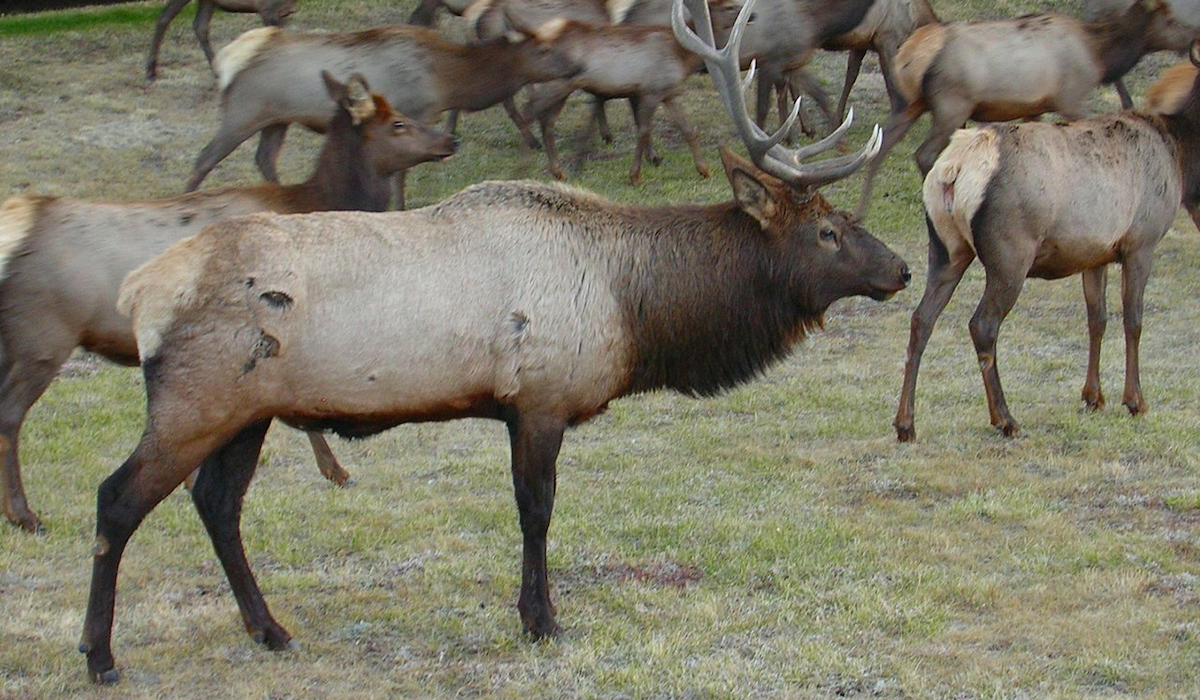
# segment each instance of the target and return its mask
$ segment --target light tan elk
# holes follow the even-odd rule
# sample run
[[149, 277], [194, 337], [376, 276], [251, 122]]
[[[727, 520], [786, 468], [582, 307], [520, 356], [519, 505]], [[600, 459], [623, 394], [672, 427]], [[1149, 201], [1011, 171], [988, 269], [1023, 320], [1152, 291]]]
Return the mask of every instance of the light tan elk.
[[[126, 274], [176, 242], [223, 218], [260, 211], [287, 213], [337, 209], [384, 210], [389, 199], [389, 177], [396, 170], [453, 154], [456, 145], [450, 137], [392, 111], [383, 98], [370, 96], [362, 79], [353, 77], [345, 87], [326, 75], [329, 90], [339, 105], [312, 176], [302, 184], [283, 187], [270, 185], [212, 190], [163, 200], [117, 203], [43, 197], [19, 197], [8, 200], [0, 211], [0, 472], [4, 512], [9, 521], [35, 532], [42, 524], [30, 508], [22, 486], [18, 456], [18, 436], [26, 414], [48, 386], [75, 347], [80, 346], [121, 364], [137, 364], [138, 357], [132, 324], [115, 310], [118, 286]], [[309, 433], [321, 472], [339, 484], [348, 478], [319, 433]]]
[[[222, 121], [217, 133], [199, 154], [186, 189], [195, 190], [212, 169], [244, 141], [260, 132], [256, 163], [268, 182], [278, 182], [275, 163], [289, 125], [296, 122], [320, 132], [329, 122], [319, 70], [324, 65], [361, 73], [382, 96], [412, 117], [426, 122], [448, 109], [482, 110], [510, 97], [528, 83], [572, 77], [581, 67], [556, 46], [561, 22], [553, 22], [516, 44], [501, 40], [468, 47], [444, 39], [432, 30], [404, 25], [340, 34], [293, 34], [274, 28], [260, 28], [245, 33], [221, 51], [216, 61], [222, 98]], [[403, 207], [403, 173], [399, 174], [398, 193], [399, 206]]]
[[[1174, 18], [1174, 22], [1162, 24], [1149, 33], [1147, 52], [1168, 51], [1186, 54], [1192, 42], [1200, 37], [1200, 0], [1166, 0]], [[1136, 0], [1093, 0], [1084, 5], [1083, 20], [1091, 22], [1102, 22], [1125, 13]], [[1133, 101], [1122, 79], [1117, 79], [1114, 84], [1120, 98], [1122, 107], [1128, 109], [1133, 107]]]
[[1159, 0], [1137, 0], [1125, 15], [1102, 24], [1084, 24], [1071, 17], [1058, 14], [1041, 14], [1006, 20], [959, 22], [921, 26], [901, 48], [897, 57], [897, 83], [908, 105], [890, 119], [880, 155], [866, 170], [858, 215], [866, 216], [875, 173], [893, 146], [900, 142], [914, 122], [928, 110], [933, 121], [929, 134], [916, 151], [915, 160], [922, 175], [927, 173], [953, 133], [968, 120], [999, 121], [1034, 117], [1052, 110], [1069, 119], [1081, 119], [1089, 114], [1084, 101], [1098, 85], [1116, 80], [1134, 66], [1147, 49], [1147, 37], [1157, 23], [1171, 22], [1170, 10]]
[[[214, 54], [209, 37], [209, 28], [214, 13], [217, 8], [230, 12], [258, 14], [266, 26], [282, 26], [293, 11], [297, 0], [198, 0], [198, 8], [193, 23], [193, 29], [211, 68], [214, 61]], [[158, 57], [165, 34], [170, 24], [191, 0], [168, 0], [155, 23], [154, 33], [145, 69], [147, 78], [153, 81], [157, 76]]]
[[407, 422], [483, 416], [505, 422], [511, 439], [513, 481], [523, 539], [522, 583], [517, 605], [524, 627], [537, 639], [558, 632], [546, 566], [547, 533], [555, 499], [556, 461], [566, 429], [598, 414], [615, 398], [661, 388], [704, 397], [749, 380], [790, 352], [835, 300], [859, 294], [883, 300], [906, 286], [908, 269], [894, 253], [821, 197], [816, 188], [854, 172], [878, 147], [878, 133], [861, 152], [815, 164], [802, 162], [817, 149], [785, 150], [748, 120], [738, 89], [737, 29], [720, 55], [689, 31], [682, 40], [711, 52], [710, 69], [756, 164], [725, 151], [724, 162], [735, 200], [721, 204], [642, 207], [618, 204], [581, 190], [527, 181], [483, 183], [423, 210], [382, 214], [355, 213], [246, 217], [211, 226], [128, 276], [118, 304], [133, 315], [147, 383], [147, 429], [131, 457], [100, 486], [92, 585], [81, 644], [92, 680], [109, 684], [119, 679], [110, 647], [117, 571], [126, 543], [145, 515], [194, 468], [204, 462], [191, 494], [225, 570], [251, 636], [271, 649], [286, 649], [291, 635], [271, 617], [240, 543], [240, 511], [267, 427], [276, 418], [296, 426], [365, 436]]
[[[921, 357], [935, 323], [969, 264], [978, 256], [986, 271], [985, 291], [969, 326], [983, 378], [992, 425], [1009, 437], [1020, 430], [1006, 404], [999, 377], [996, 342], [1001, 323], [1015, 303], [1027, 277], [1059, 278], [1082, 273], [1088, 320], [1089, 356], [1082, 398], [1088, 408], [1099, 409], [1106, 405], [1099, 379], [1100, 348], [1107, 321], [1105, 294], [1108, 264], [1122, 264], [1122, 294], [1126, 355], [1123, 403], [1134, 416], [1147, 410], [1139, 380], [1139, 345], [1142, 327], [1143, 297], [1155, 247], [1170, 226], [1181, 204], [1195, 218], [1200, 208], [1200, 85], [1194, 79], [1179, 111], [1165, 116], [1127, 112], [1066, 124], [991, 125], [958, 131], [925, 179], [923, 197], [929, 223], [929, 272], [924, 296], [912, 317], [907, 365], [895, 425], [900, 441], [914, 440], [914, 396]], [[1191, 61], [1200, 64], [1200, 44], [1192, 44]]]
[[[561, 33], [562, 40], [584, 68], [575, 78], [535, 86], [525, 112], [525, 119], [540, 122], [550, 172], [559, 180], [567, 179], [557, 155], [555, 123], [569, 96], [580, 89], [602, 99], [630, 98], [638, 136], [629, 178], [635, 184], [640, 184], [642, 160], [645, 155], [656, 165], [661, 159], [650, 150], [653, 117], [659, 106], [664, 106], [682, 133], [690, 149], [698, 172], [707, 179], [711, 173], [701, 154], [696, 134], [678, 101], [687, 79], [701, 67], [703, 59], [680, 46], [670, 27], [626, 25], [598, 25], [568, 21]], [[719, 35], [723, 40], [741, 7], [727, 0], [709, 3]], [[590, 127], [585, 140], [589, 140], [592, 132]]]

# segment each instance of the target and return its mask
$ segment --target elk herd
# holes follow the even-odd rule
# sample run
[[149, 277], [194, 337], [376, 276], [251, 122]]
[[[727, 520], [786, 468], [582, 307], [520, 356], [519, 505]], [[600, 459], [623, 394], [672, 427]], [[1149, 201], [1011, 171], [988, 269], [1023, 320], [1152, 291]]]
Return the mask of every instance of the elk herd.
[[[194, 29], [218, 82], [221, 122], [198, 156], [183, 195], [154, 201], [111, 202], [22, 195], [0, 207], [0, 481], [7, 520], [31, 532], [43, 528], [23, 490], [17, 447], [24, 418], [77, 346], [144, 371], [146, 427], [132, 455], [99, 486], [92, 580], [82, 640], [89, 676], [102, 684], [118, 680], [111, 644], [118, 568], [127, 542], [147, 514], [186, 479], [251, 636], [271, 649], [287, 649], [291, 636], [271, 615], [241, 545], [241, 509], [268, 427], [274, 420], [307, 432], [321, 472], [339, 484], [347, 478], [321, 434], [362, 437], [405, 423], [483, 416], [506, 424], [523, 547], [519, 618], [535, 639], [558, 631], [546, 567], [546, 538], [554, 504], [557, 456], [567, 428], [587, 421], [622, 396], [663, 389], [705, 397], [750, 380], [792, 352], [837, 300], [858, 295], [885, 301], [911, 282], [906, 263], [864, 227], [875, 171], [921, 115], [931, 113], [930, 133], [916, 150], [929, 243], [926, 287], [914, 312], [895, 428], [899, 441], [914, 440], [916, 374], [935, 323], [973, 259], [982, 261], [987, 283], [970, 325], [992, 425], [1008, 437], [1019, 433], [1000, 386], [996, 336], [1028, 277], [1082, 276], [1090, 344], [1082, 400], [1092, 410], [1105, 406], [1099, 375], [1108, 264], [1120, 263], [1126, 360], [1122, 403], [1135, 415], [1145, 411], [1138, 359], [1144, 293], [1156, 247], [1182, 207], [1200, 224], [1200, 3], [1192, 0], [1095, 0], [1082, 18], [1046, 13], [1010, 19], [942, 22], [926, 0], [423, 0], [405, 24], [337, 34], [282, 29], [297, 0], [199, 0]], [[404, 171], [455, 154], [457, 115], [502, 104], [528, 145], [540, 145], [529, 127], [537, 122], [550, 174], [562, 181], [555, 122], [571, 94], [583, 91], [592, 102], [587, 134], [612, 139], [604, 102], [627, 99], [638, 135], [629, 180], [641, 182], [643, 160], [657, 161], [651, 122], [660, 105], [677, 125], [703, 178], [712, 174], [680, 100], [691, 77], [704, 71], [749, 158], [723, 147], [720, 156], [732, 199], [721, 204], [636, 207], [562, 184], [519, 181], [478, 183], [436, 204], [404, 212]], [[1187, 52], [1191, 61], [1171, 69], [1148, 93], [1149, 110], [1089, 115], [1086, 101], [1100, 85], [1113, 84], [1130, 107], [1121, 78], [1148, 52]], [[867, 51], [877, 53], [891, 115], [856, 148], [847, 145], [849, 96]], [[325, 134], [311, 177], [298, 185], [280, 186], [275, 162], [292, 123]], [[266, 184], [197, 190], [220, 161], [257, 133], [256, 163]], [[849, 51], [846, 79], [835, 107], [805, 66], [817, 50]], [[214, 54], [207, 29], [216, 9], [258, 13], [267, 26], [248, 31]], [[865, 176], [855, 215], [828, 202], [819, 189], [863, 169]], [[164, 31], [189, 0], [168, 0], [155, 26], [145, 71], [154, 80]], [[429, 27], [442, 9], [467, 20], [478, 40], [457, 44]], [[828, 133], [795, 146], [817, 129], [801, 109], [801, 94], [813, 97]], [[774, 96], [779, 128], [766, 131]], [[427, 125], [446, 111], [444, 130]], [[1069, 121], [1037, 121], [1047, 111]]]

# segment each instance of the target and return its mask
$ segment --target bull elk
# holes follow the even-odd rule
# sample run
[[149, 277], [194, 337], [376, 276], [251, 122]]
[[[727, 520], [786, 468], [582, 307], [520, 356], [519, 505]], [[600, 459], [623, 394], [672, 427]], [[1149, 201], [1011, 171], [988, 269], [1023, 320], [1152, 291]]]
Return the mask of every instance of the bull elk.
[[[878, 130], [861, 152], [814, 164], [803, 160], [834, 145], [832, 140], [790, 152], [750, 122], [739, 92], [737, 48], [747, 13], [745, 9], [724, 51], [714, 51], [711, 28], [699, 21], [705, 40], [676, 23], [682, 41], [707, 53], [714, 82], [747, 143], [754, 165], [726, 150], [722, 156], [735, 200], [720, 205], [623, 206], [582, 190], [532, 182], [492, 182], [470, 187], [439, 204], [410, 212], [245, 217], [217, 224], [174, 247], [126, 278], [118, 305], [132, 315], [147, 381], [148, 413], [145, 433], [130, 458], [100, 486], [93, 579], [81, 645], [91, 678], [104, 684], [119, 680], [110, 646], [117, 570], [127, 541], [145, 515], [202, 461], [192, 496], [225, 570], [251, 636], [271, 649], [286, 649], [291, 635], [272, 618], [244, 555], [239, 524], [242, 501], [270, 421], [364, 437], [406, 422], [487, 416], [507, 424], [512, 449], [512, 474], [524, 547], [518, 613], [535, 639], [558, 632], [546, 568], [546, 537], [554, 504], [556, 460], [566, 428], [586, 421], [619, 397], [662, 388], [704, 397], [749, 380], [791, 351], [836, 299], [858, 295], [884, 300], [906, 286], [908, 269], [892, 251], [821, 197], [816, 188], [854, 172], [879, 146]], [[692, 14], [708, 18], [702, 0]]]
[[[384, 99], [370, 94], [364, 81], [356, 76], [344, 86], [326, 74], [325, 81], [338, 106], [312, 175], [305, 183], [283, 187], [270, 185], [213, 190], [161, 200], [119, 203], [40, 197], [19, 197], [8, 200], [0, 211], [0, 393], [0, 482], [3, 488], [3, 511], [9, 520], [30, 532], [42, 528], [24, 493], [18, 458], [18, 436], [27, 411], [41, 396], [75, 347], [80, 346], [121, 364], [137, 365], [138, 355], [132, 325], [115, 308], [119, 283], [130, 271], [206, 225], [231, 216], [262, 211], [293, 213], [340, 209], [385, 210], [389, 197], [388, 178], [397, 170], [453, 154], [456, 145], [450, 137], [392, 111]], [[319, 433], [309, 433], [321, 472], [339, 484], [348, 478]]]
[[[531, 32], [527, 38], [513, 44], [504, 39], [470, 47], [449, 41], [429, 29], [400, 25], [348, 33], [322, 34], [287, 33], [277, 28], [258, 28], [245, 33], [221, 51], [216, 61], [222, 100], [222, 121], [217, 133], [198, 156], [186, 189], [192, 192], [222, 159], [256, 133], [261, 134], [255, 160], [266, 181], [278, 182], [275, 163], [290, 123], [298, 123], [320, 132], [328, 123], [325, 93], [318, 72], [323, 65], [361, 73], [382, 96], [415, 119], [428, 121], [447, 109], [482, 110], [511, 97], [525, 84], [571, 77], [579, 72], [579, 65], [556, 46], [561, 22], [551, 22]], [[398, 174], [398, 204], [403, 207], [403, 173]]]
[[1101, 23], [1086, 24], [1066, 15], [1049, 13], [1004, 20], [955, 22], [922, 26], [901, 47], [897, 57], [897, 83], [908, 105], [889, 120], [881, 154], [866, 170], [858, 214], [865, 217], [877, 168], [918, 118], [928, 110], [934, 119], [929, 134], [916, 151], [915, 160], [923, 177], [955, 132], [969, 119], [980, 121], [1001, 121], [1035, 117], [1052, 110], [1069, 119], [1080, 119], [1089, 115], [1084, 102], [1098, 85], [1116, 80], [1130, 70], [1147, 50], [1147, 38], [1156, 25], [1172, 22], [1169, 8], [1160, 0], [1137, 0], [1123, 16]]
[[[297, 0], [198, 0], [198, 8], [193, 23], [193, 28], [208, 63], [212, 67], [214, 60], [214, 54], [209, 37], [209, 29], [214, 12], [218, 8], [229, 12], [242, 13], [257, 13], [265, 26], [283, 26], [293, 10]], [[157, 20], [145, 69], [147, 79], [152, 80], [157, 78], [158, 57], [165, 34], [170, 24], [191, 0], [168, 0]]]
[[[1126, 112], [1065, 124], [990, 125], [958, 131], [925, 178], [923, 193], [929, 231], [929, 269], [926, 290], [912, 317], [907, 366], [895, 425], [900, 441], [914, 440], [914, 396], [921, 357], [935, 323], [968, 266], [978, 256], [986, 271], [985, 291], [969, 326], [981, 370], [992, 424], [1008, 437], [1020, 431], [1006, 404], [998, 373], [996, 343], [999, 327], [1015, 303], [1027, 276], [1053, 279], [1081, 273], [1088, 317], [1089, 353], [1082, 399], [1090, 410], [1105, 407], [1099, 376], [1100, 347], [1107, 321], [1105, 295], [1108, 263], [1121, 263], [1123, 316], [1126, 346], [1124, 404], [1134, 416], [1147, 410], [1140, 383], [1139, 354], [1144, 293], [1155, 249], [1182, 205], [1195, 219], [1200, 212], [1200, 84], [1194, 77], [1176, 113], [1160, 115]], [[1191, 62], [1200, 66], [1200, 44], [1192, 44]]]

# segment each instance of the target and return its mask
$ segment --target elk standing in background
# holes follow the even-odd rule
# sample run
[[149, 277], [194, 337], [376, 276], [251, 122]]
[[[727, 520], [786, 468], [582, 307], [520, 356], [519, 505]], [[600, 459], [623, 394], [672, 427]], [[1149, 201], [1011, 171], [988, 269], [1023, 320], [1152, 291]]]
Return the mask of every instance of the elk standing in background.
[[[1082, 398], [1088, 408], [1099, 409], [1106, 405], [1099, 379], [1100, 348], [1107, 321], [1106, 301], [1107, 265], [1122, 264], [1122, 297], [1126, 352], [1123, 403], [1134, 416], [1147, 411], [1139, 379], [1139, 345], [1142, 326], [1143, 297], [1155, 249], [1182, 205], [1195, 219], [1200, 212], [1200, 83], [1193, 79], [1176, 113], [1163, 115], [1123, 112], [1068, 124], [991, 125], [958, 131], [925, 179], [923, 194], [929, 232], [929, 266], [926, 290], [912, 318], [907, 364], [895, 426], [900, 441], [914, 440], [915, 388], [921, 357], [936, 321], [968, 266], [978, 256], [986, 271], [985, 290], [969, 326], [983, 378], [992, 425], [1009, 437], [1020, 431], [1007, 406], [998, 374], [996, 342], [1001, 323], [1014, 305], [1027, 277], [1055, 279], [1081, 273], [1088, 317], [1089, 357]], [[1191, 62], [1200, 66], [1200, 44], [1192, 44]]]
[[1118, 79], [1134, 66], [1147, 49], [1147, 37], [1157, 25], [1171, 22], [1170, 9], [1160, 0], [1137, 0], [1125, 15], [1102, 24], [1084, 24], [1071, 17], [1058, 14], [1037, 14], [1009, 20], [958, 22], [921, 26], [901, 48], [897, 58], [897, 83], [908, 105], [889, 120], [880, 156], [867, 168], [857, 215], [865, 216], [869, 203], [874, 175], [892, 147], [901, 141], [916, 119], [928, 110], [934, 121], [926, 138], [914, 155], [922, 176], [927, 173], [956, 130], [968, 120], [999, 121], [1034, 117], [1052, 110], [1071, 120], [1087, 116], [1085, 100], [1098, 85]]
[[[451, 155], [456, 147], [452, 138], [392, 111], [384, 99], [370, 94], [363, 79], [354, 76], [345, 87], [325, 74], [325, 81], [338, 106], [312, 176], [304, 183], [284, 187], [269, 185], [214, 190], [161, 200], [119, 203], [40, 197], [19, 197], [8, 200], [0, 211], [0, 484], [3, 489], [3, 510], [8, 520], [32, 532], [42, 527], [29, 505], [22, 486], [17, 443], [26, 413], [46, 389], [73, 350], [80, 346], [121, 364], [136, 365], [139, 357], [131, 323], [114, 308], [119, 284], [128, 272], [210, 223], [236, 215], [265, 211], [292, 213], [342, 209], [385, 210], [390, 195], [389, 178], [397, 170]], [[309, 433], [321, 472], [340, 485], [348, 478], [319, 433]]]
[[[291, 13], [297, 0], [198, 0], [198, 9], [193, 22], [193, 27], [207, 61], [212, 68], [214, 60], [214, 53], [209, 38], [209, 28], [215, 9], [219, 8], [229, 12], [248, 13], [258, 13], [265, 26], [283, 26]], [[156, 80], [158, 57], [162, 42], [169, 25], [179, 13], [192, 0], [168, 0], [156, 22], [152, 41], [146, 65], [146, 75], [149, 80]]]
[[423, 210], [382, 214], [259, 215], [223, 222], [179, 244], [126, 278], [118, 305], [133, 316], [147, 382], [148, 414], [145, 433], [131, 457], [100, 486], [92, 584], [81, 644], [92, 680], [109, 684], [119, 679], [110, 647], [118, 569], [127, 541], [147, 513], [202, 461], [192, 496], [226, 573], [250, 635], [274, 651], [288, 647], [291, 635], [272, 618], [246, 559], [240, 532], [241, 505], [271, 420], [362, 437], [407, 422], [484, 416], [505, 422], [511, 439], [513, 481], [524, 545], [519, 611], [524, 627], [537, 639], [558, 632], [546, 566], [546, 540], [556, 489], [556, 463], [565, 430], [600, 413], [615, 398], [664, 387], [703, 397], [747, 381], [787, 354], [835, 300], [859, 294], [883, 300], [905, 287], [909, 275], [903, 261], [815, 191], [861, 166], [879, 146], [878, 130], [862, 152], [814, 164], [801, 161], [821, 148], [786, 151], [749, 121], [739, 93], [737, 46], [744, 15], [723, 53], [715, 54], [706, 22], [707, 44], [689, 32], [680, 39], [714, 53], [709, 68], [756, 163], [723, 153], [734, 201], [706, 206], [635, 207], [618, 204], [580, 190], [531, 182], [484, 182]]
[[[1175, 21], [1157, 26], [1148, 36], [1146, 53], [1161, 51], [1169, 51], [1186, 54], [1192, 42], [1200, 37], [1200, 0], [1166, 0]], [[1136, 0], [1092, 0], [1085, 3], [1083, 18], [1086, 22], [1098, 23], [1107, 21], [1125, 14]], [[1113, 83], [1118, 93], [1122, 108], [1129, 109], [1133, 107], [1133, 101], [1122, 79], [1118, 79]]]
[[[581, 67], [556, 46], [562, 21], [541, 26], [526, 39], [513, 44], [503, 39], [471, 47], [448, 41], [432, 30], [404, 25], [384, 27], [359, 32], [327, 34], [290, 34], [273, 27], [249, 30], [221, 51], [216, 61], [222, 100], [222, 121], [218, 131], [198, 156], [186, 189], [194, 191], [216, 165], [252, 135], [261, 133], [255, 161], [267, 181], [278, 182], [275, 164], [289, 125], [295, 121], [319, 132], [327, 126], [329, 117], [319, 72], [324, 65], [363, 74], [378, 93], [417, 120], [428, 121], [447, 109], [482, 110], [510, 97], [528, 83], [572, 77]], [[398, 173], [397, 202], [403, 208], [403, 173]]]
[[[569, 21], [561, 33], [562, 41], [583, 66], [583, 71], [574, 78], [546, 83], [535, 87], [524, 115], [526, 119], [540, 121], [549, 170], [559, 181], [567, 178], [558, 161], [554, 125], [569, 96], [577, 90], [583, 90], [601, 99], [629, 98], [633, 107], [638, 139], [629, 177], [633, 184], [641, 184], [641, 164], [644, 155], [657, 165], [661, 160], [650, 148], [654, 114], [660, 105], [665, 106], [687, 142], [700, 176], [707, 178], [711, 173], [701, 154], [696, 134], [678, 101], [686, 80], [702, 66], [703, 59], [680, 46], [669, 26], [597, 25]], [[709, 1], [718, 35], [724, 39], [741, 7], [727, 0]], [[590, 125], [585, 141], [589, 140], [593, 132]]]

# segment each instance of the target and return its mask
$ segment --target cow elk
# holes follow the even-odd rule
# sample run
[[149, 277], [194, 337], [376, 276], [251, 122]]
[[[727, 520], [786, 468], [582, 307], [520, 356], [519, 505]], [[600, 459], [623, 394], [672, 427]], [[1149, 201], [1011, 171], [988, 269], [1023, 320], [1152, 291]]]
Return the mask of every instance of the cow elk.
[[837, 299], [858, 295], [884, 300], [906, 286], [908, 269], [892, 251], [821, 197], [816, 188], [854, 172], [879, 147], [878, 131], [861, 152], [813, 164], [802, 161], [833, 143], [788, 152], [749, 121], [739, 92], [737, 51], [744, 15], [722, 52], [694, 34], [678, 25], [682, 40], [710, 52], [709, 68], [756, 164], [727, 151], [722, 155], [735, 200], [718, 205], [624, 206], [578, 189], [526, 181], [477, 184], [432, 207], [406, 212], [244, 217], [211, 226], [129, 275], [118, 304], [133, 317], [147, 383], [147, 429], [130, 458], [100, 486], [93, 580], [81, 644], [92, 679], [108, 684], [119, 679], [110, 647], [117, 571], [127, 541], [147, 513], [195, 467], [204, 463], [192, 492], [252, 637], [274, 650], [287, 648], [291, 635], [272, 618], [245, 557], [240, 534], [241, 504], [270, 421], [364, 437], [406, 422], [485, 416], [505, 422], [510, 436], [513, 480], [524, 547], [518, 610], [524, 626], [536, 639], [558, 632], [546, 568], [546, 538], [554, 503], [557, 457], [566, 428], [585, 422], [619, 397], [661, 388], [704, 397], [749, 380], [789, 353]]
[[[283, 26], [293, 10], [297, 0], [198, 0], [198, 8], [193, 23], [193, 28], [210, 67], [214, 64], [214, 54], [209, 37], [209, 27], [216, 9], [239, 13], [257, 13], [265, 26]], [[170, 24], [191, 0], [168, 0], [156, 22], [152, 41], [145, 69], [147, 79], [153, 80], [157, 78], [158, 57], [165, 34]]]
[[[1147, 42], [1147, 53], [1166, 51], [1186, 54], [1192, 42], [1200, 37], [1200, 0], [1165, 0], [1171, 9], [1174, 21], [1169, 23], [1161, 23], [1148, 33]], [[1093, 0], [1085, 4], [1083, 18], [1089, 22], [1103, 22], [1113, 17], [1123, 15], [1136, 0]], [[1133, 101], [1122, 78], [1113, 82], [1120, 99], [1122, 108], [1129, 109], [1133, 107]]]
[[[513, 96], [525, 84], [572, 77], [581, 67], [556, 46], [562, 22], [550, 22], [515, 44], [503, 39], [471, 47], [448, 41], [430, 29], [401, 25], [343, 34], [291, 34], [273, 27], [249, 30], [221, 51], [216, 62], [222, 96], [222, 121], [217, 133], [199, 154], [186, 190], [195, 190], [215, 166], [254, 133], [261, 133], [255, 160], [266, 181], [278, 182], [275, 163], [289, 125], [296, 122], [319, 132], [327, 126], [329, 117], [325, 109], [327, 98], [319, 76], [320, 66], [333, 66], [362, 74], [378, 93], [416, 120], [429, 121], [447, 109], [482, 110]], [[398, 205], [403, 208], [403, 173], [398, 174]]]
[[[546, 83], [535, 87], [524, 117], [529, 120], [537, 119], [540, 124], [550, 172], [559, 180], [567, 178], [558, 161], [554, 125], [569, 96], [577, 90], [583, 90], [601, 99], [628, 98], [631, 102], [638, 134], [637, 144], [629, 177], [634, 184], [641, 183], [641, 163], [645, 155], [656, 165], [661, 159], [650, 150], [654, 114], [660, 105], [665, 106], [687, 142], [700, 176], [707, 178], [711, 173], [701, 154], [697, 137], [678, 100], [687, 79], [700, 68], [703, 59], [681, 46], [668, 26], [596, 25], [569, 21], [561, 32], [562, 41], [583, 66], [583, 71], [574, 78]], [[733, 24], [740, 7], [729, 0], [710, 2], [714, 23], [722, 39]]]
[[[397, 170], [453, 154], [456, 145], [450, 137], [392, 111], [384, 99], [370, 94], [361, 78], [354, 77], [344, 86], [325, 74], [329, 90], [339, 105], [312, 175], [305, 183], [283, 187], [270, 185], [213, 190], [161, 200], [120, 203], [86, 201], [45, 197], [19, 197], [8, 200], [0, 211], [0, 409], [0, 484], [3, 488], [3, 511], [10, 521], [33, 532], [42, 528], [24, 493], [18, 458], [18, 437], [24, 418], [77, 345], [122, 364], [137, 364], [138, 355], [131, 322], [116, 312], [117, 287], [128, 272], [210, 223], [235, 215], [264, 211], [287, 213], [337, 209], [384, 210], [389, 199], [389, 176]], [[321, 472], [339, 484], [348, 478], [319, 433], [309, 433]]]
[[1169, 8], [1160, 0], [1137, 0], [1124, 15], [1104, 23], [1086, 24], [1062, 14], [1028, 15], [1017, 19], [959, 22], [927, 25], [917, 30], [901, 47], [897, 56], [896, 79], [907, 106], [889, 120], [881, 154], [866, 170], [858, 215], [865, 216], [871, 195], [874, 174], [893, 146], [900, 142], [917, 118], [928, 110], [934, 119], [929, 134], [916, 151], [915, 161], [924, 176], [956, 130], [968, 120], [1001, 121], [1035, 117], [1052, 110], [1071, 120], [1087, 117], [1086, 99], [1098, 85], [1115, 81], [1134, 66], [1147, 49], [1147, 38], [1156, 25], [1172, 22]]
[[[1138, 374], [1144, 291], [1150, 272], [1154, 249], [1172, 223], [1181, 204], [1195, 219], [1200, 212], [1200, 82], [1193, 80], [1178, 112], [1163, 115], [1123, 112], [1068, 124], [1029, 123], [1016, 125], [991, 125], [958, 131], [925, 178], [923, 194], [929, 229], [929, 266], [926, 290], [912, 317], [907, 365], [895, 425], [900, 441], [914, 440], [914, 396], [921, 357], [936, 321], [969, 264], [978, 256], [986, 271], [985, 290], [969, 326], [983, 378], [992, 425], [1008, 437], [1020, 430], [1008, 409], [999, 379], [996, 342], [1001, 323], [1014, 305], [1027, 276], [1053, 279], [1081, 273], [1088, 318], [1089, 356], [1082, 398], [1088, 409], [1100, 409], [1106, 405], [1099, 378], [1100, 347], [1107, 320], [1105, 296], [1108, 263], [1122, 264], [1122, 298], [1126, 351], [1123, 403], [1134, 416], [1147, 411]], [[1191, 62], [1200, 66], [1200, 44], [1192, 44]]]

